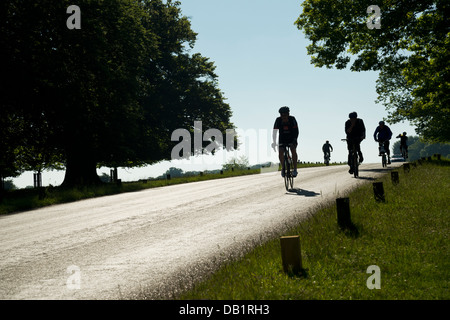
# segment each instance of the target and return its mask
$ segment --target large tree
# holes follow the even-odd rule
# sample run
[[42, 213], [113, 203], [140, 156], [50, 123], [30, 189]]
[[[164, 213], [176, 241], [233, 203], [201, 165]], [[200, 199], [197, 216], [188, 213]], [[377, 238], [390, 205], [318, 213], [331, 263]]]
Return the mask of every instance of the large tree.
[[[446, 0], [408, 0], [398, 1], [382, 0], [378, 1], [362, 0], [327, 1], [323, 0], [307, 0], [302, 3], [303, 11], [296, 22], [299, 29], [303, 30], [311, 43], [306, 49], [314, 66], [342, 69], [350, 65], [352, 71], [376, 70], [381, 72], [377, 84], [378, 102], [382, 102], [389, 112], [389, 122], [394, 123], [409, 119], [417, 128], [417, 132], [425, 139], [431, 141], [450, 141], [449, 109], [450, 75], [450, 32], [448, 18], [450, 3]], [[374, 5], [378, 5], [381, 20], [372, 21], [377, 12], [368, 8]]]
[[[81, 10], [81, 29], [69, 29], [65, 24], [70, 15], [65, 12], [72, 2], [47, 0], [27, 1], [12, 0], [0, 4], [1, 85], [2, 123], [5, 118], [8, 125], [0, 132], [8, 135], [8, 141], [1, 145], [2, 151], [8, 154], [4, 163], [13, 169], [50, 167], [62, 162], [66, 167], [65, 185], [100, 183], [95, 169], [101, 165], [129, 167], [153, 163], [169, 158], [174, 142], [170, 141], [170, 132], [178, 128], [192, 129], [195, 120], [200, 119], [209, 126], [223, 130], [234, 127], [230, 122], [231, 112], [218, 87], [213, 64], [199, 54], [189, 54], [189, 49], [193, 47], [196, 35], [191, 29], [188, 19], [182, 16], [178, 2], [155, 0], [79, 0], [76, 4]], [[11, 138], [11, 134], [16, 134], [16, 139]]]

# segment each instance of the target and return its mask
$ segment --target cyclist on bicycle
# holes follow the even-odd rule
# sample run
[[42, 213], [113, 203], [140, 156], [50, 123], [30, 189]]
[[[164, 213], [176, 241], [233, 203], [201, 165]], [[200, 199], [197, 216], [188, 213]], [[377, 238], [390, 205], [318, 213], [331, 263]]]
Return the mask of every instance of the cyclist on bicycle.
[[384, 121], [380, 121], [379, 124], [374, 133], [374, 137], [375, 141], [379, 143], [380, 153], [379, 155], [381, 156], [381, 147], [383, 146], [386, 153], [388, 157], [388, 162], [386, 163], [390, 164], [391, 163], [390, 158], [390, 149], [389, 151], [390, 140], [392, 136], [392, 132], [389, 127], [385, 125]]
[[400, 134], [395, 138], [400, 138], [400, 149], [403, 155], [403, 150], [405, 153], [405, 159], [408, 158], [408, 152], [407, 139], [408, 141], [407, 133], [405, 132], [402, 133], [404, 134]]
[[[272, 148], [275, 149], [277, 132], [279, 132], [278, 144], [291, 144], [290, 149], [292, 154], [292, 158], [294, 167], [293, 176], [296, 177], [297, 175], [297, 161], [298, 157], [297, 155], [296, 148], [298, 144], [297, 141], [299, 133], [298, 126], [296, 119], [292, 116], [290, 116], [290, 110], [288, 106], [284, 106], [279, 109], [280, 117], [276, 118], [273, 129], [273, 139]], [[283, 178], [285, 176], [284, 159], [284, 147], [279, 147], [279, 158], [282, 165], [282, 169], [281, 174]]]
[[333, 152], [333, 147], [331, 145], [328, 140], [327, 140], [324, 145], [323, 144], [322, 150], [324, 154], [324, 159], [330, 158], [331, 154], [332, 150]]
[[349, 153], [348, 154], [348, 163], [350, 167], [349, 173], [353, 174], [354, 171], [352, 157], [352, 148], [354, 143], [357, 152], [359, 156], [359, 162], [362, 163], [363, 161], [363, 155], [361, 151], [360, 146], [361, 141], [365, 139], [366, 135], [366, 129], [363, 120], [357, 117], [357, 112], [353, 112], [349, 114], [349, 119], [345, 123], [345, 131], [347, 135], [347, 145]]

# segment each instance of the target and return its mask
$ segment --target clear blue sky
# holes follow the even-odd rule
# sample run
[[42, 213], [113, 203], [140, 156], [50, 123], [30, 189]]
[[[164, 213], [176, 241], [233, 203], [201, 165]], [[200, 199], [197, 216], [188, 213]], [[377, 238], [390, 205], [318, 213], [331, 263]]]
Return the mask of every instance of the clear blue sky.
[[[198, 52], [214, 61], [219, 79], [219, 85], [233, 112], [232, 122], [246, 133], [257, 133], [257, 143], [248, 141], [246, 149], [236, 154], [220, 154], [215, 159], [170, 163], [166, 162], [146, 168], [134, 169], [119, 169], [119, 177], [126, 181], [161, 175], [171, 166], [181, 168], [185, 171], [221, 168], [220, 162], [234, 156], [246, 155], [251, 164], [277, 160], [275, 152], [269, 152], [266, 142], [270, 143], [270, 132], [280, 106], [288, 105], [299, 124], [299, 161], [323, 161], [321, 148], [326, 139], [334, 146], [331, 161], [346, 161], [346, 145], [340, 139], [345, 137], [344, 125], [350, 111], [356, 111], [366, 124], [368, 138], [361, 144], [366, 162], [379, 162], [377, 145], [371, 137], [379, 121], [386, 117], [387, 113], [383, 106], [375, 103], [376, 97], [375, 87], [378, 73], [316, 68], [310, 64], [310, 58], [305, 51], [309, 42], [301, 31], [293, 24], [302, 11], [301, 0], [269, 1], [265, 0], [181, 0], [182, 13], [190, 19], [194, 31], [198, 34], [197, 41], [192, 53]], [[64, 172], [43, 173], [43, 185], [62, 183]], [[407, 123], [390, 126], [395, 136], [404, 131], [411, 135], [415, 134], [414, 129]], [[13, 181], [18, 187], [32, 185], [32, 173], [27, 173]], [[98, 173], [109, 173], [109, 168], [101, 168]]]

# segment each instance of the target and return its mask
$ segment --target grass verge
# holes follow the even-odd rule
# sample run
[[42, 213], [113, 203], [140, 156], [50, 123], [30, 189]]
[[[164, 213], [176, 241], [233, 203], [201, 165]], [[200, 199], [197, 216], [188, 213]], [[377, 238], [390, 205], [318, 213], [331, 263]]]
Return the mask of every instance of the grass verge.
[[[222, 267], [207, 280], [198, 284], [191, 290], [174, 298], [178, 299], [247, 300], [263, 300], [336, 299], [340, 300], [361, 299], [379, 299], [390, 300], [423, 299], [434, 300], [449, 299], [450, 260], [448, 238], [450, 221], [449, 217], [450, 161], [444, 160], [427, 162], [412, 168], [410, 172], [399, 171], [399, 184], [393, 184], [388, 174], [378, 181], [383, 183], [386, 202], [375, 201], [372, 185], [367, 184], [345, 196], [350, 198], [351, 217], [355, 230], [344, 230], [337, 226], [335, 206], [323, 208], [284, 235], [300, 235], [303, 271], [301, 275], [285, 274], [282, 269], [280, 242], [278, 238], [259, 246], [245, 256]], [[373, 283], [372, 272], [368, 273], [368, 268], [374, 265], [379, 267], [380, 289], [369, 289], [367, 284]]]

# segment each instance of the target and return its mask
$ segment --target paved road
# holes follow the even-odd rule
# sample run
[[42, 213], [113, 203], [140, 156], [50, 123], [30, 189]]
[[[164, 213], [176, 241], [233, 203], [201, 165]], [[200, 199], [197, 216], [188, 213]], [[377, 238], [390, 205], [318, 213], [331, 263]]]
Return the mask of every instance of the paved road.
[[347, 173], [347, 166], [336, 166], [300, 169], [294, 192], [287, 193], [278, 172], [177, 185], [53, 206], [32, 211], [0, 217], [0, 299], [109, 299], [136, 298], [134, 294], [145, 292], [149, 295], [161, 293], [176, 280], [193, 278], [214, 265], [211, 261], [219, 261], [259, 241], [274, 231], [284, 228], [295, 219], [305, 216], [314, 206], [326, 201], [332, 201], [349, 189], [383, 173], [379, 164], [364, 164], [361, 168], [361, 179], [355, 179]]

